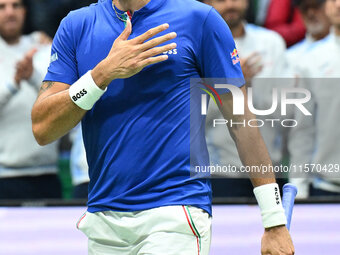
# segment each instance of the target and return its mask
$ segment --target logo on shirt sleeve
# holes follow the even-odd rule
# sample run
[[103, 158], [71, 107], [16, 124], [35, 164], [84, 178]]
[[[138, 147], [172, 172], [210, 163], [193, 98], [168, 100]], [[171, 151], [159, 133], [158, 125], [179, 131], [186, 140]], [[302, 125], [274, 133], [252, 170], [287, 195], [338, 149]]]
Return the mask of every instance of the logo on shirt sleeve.
[[235, 48], [230, 54], [232, 61], [233, 65], [235, 65], [240, 62], [240, 60], [237, 49]]
[[55, 54], [51, 55], [50, 59], [50, 63], [54, 62], [58, 60], [58, 54], [57, 53], [53, 53]]

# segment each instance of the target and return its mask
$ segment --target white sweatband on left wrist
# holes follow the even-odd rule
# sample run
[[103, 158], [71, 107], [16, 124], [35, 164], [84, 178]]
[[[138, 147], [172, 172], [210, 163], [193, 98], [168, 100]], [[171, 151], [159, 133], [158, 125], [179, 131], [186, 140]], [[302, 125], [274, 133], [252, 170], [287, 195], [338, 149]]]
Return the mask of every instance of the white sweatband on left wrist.
[[90, 70], [77, 81], [69, 88], [69, 94], [71, 99], [76, 105], [85, 110], [90, 110], [93, 106], [100, 98], [106, 91], [107, 89], [103, 90], [98, 87], [94, 81], [91, 74], [91, 70]]
[[253, 190], [259, 206], [261, 211], [262, 221], [264, 228], [268, 228], [287, 224], [287, 220], [285, 214], [282, 204], [279, 189], [278, 183], [271, 183], [263, 185], [257, 187]]

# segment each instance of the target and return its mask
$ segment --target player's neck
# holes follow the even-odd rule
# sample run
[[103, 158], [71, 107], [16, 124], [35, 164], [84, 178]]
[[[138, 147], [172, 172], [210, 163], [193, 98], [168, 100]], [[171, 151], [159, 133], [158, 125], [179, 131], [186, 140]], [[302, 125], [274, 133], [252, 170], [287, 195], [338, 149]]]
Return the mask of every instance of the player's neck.
[[151, 1], [149, 0], [113, 0], [114, 5], [120, 10], [125, 11], [129, 11], [133, 12], [142, 8], [149, 2]]
[[244, 23], [242, 22], [237, 25], [233, 27], [230, 27], [233, 37], [234, 38], [239, 38], [244, 36], [245, 34], [245, 30]]

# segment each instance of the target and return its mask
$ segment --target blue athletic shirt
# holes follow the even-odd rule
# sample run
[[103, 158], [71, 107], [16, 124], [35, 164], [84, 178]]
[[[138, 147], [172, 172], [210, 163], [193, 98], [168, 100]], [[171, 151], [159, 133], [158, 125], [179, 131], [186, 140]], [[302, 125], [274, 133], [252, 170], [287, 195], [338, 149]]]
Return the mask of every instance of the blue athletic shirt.
[[[89, 188], [88, 211], [93, 212], [110, 210], [119, 211], [135, 211], [170, 205], [191, 205], [199, 207], [211, 214], [211, 188], [209, 179], [190, 178], [190, 78], [208, 77], [231, 78], [235, 86], [242, 86], [244, 81], [239, 62], [233, 63], [235, 44], [228, 26], [214, 8], [193, 0], [151, 0], [147, 5], [133, 14], [132, 21], [133, 31], [129, 39], [136, 37], [150, 29], [164, 23], [169, 23], [170, 28], [159, 35], [174, 31], [178, 36], [172, 41], [177, 43], [177, 49], [166, 53], [170, 56], [167, 61], [149, 66], [131, 78], [114, 80], [108, 87], [107, 91], [82, 120], [83, 134], [89, 168], [90, 183]], [[62, 21], [53, 41], [50, 64], [45, 80], [65, 83], [71, 85], [89, 70], [93, 68], [108, 55], [114, 41], [124, 29], [124, 23], [118, 18], [113, 9], [111, 0], [101, 0], [97, 3], [70, 13]], [[200, 132], [200, 148], [194, 161], [209, 165], [209, 159], [204, 136], [204, 132]], [[205, 120], [204, 116], [197, 116], [201, 121], [203, 128]]]

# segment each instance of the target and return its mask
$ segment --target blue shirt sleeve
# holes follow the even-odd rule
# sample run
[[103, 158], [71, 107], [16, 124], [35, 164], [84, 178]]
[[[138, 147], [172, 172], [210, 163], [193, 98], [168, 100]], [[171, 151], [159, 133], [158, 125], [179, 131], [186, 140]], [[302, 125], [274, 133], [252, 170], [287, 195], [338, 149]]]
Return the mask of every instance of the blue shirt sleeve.
[[240, 64], [240, 60], [237, 51], [231, 32], [228, 26], [221, 16], [217, 12], [216, 10], [212, 8], [209, 13], [204, 23], [203, 28], [200, 47], [198, 54], [198, 64], [201, 72], [202, 78], [225, 78], [227, 83], [240, 87], [245, 83], [244, 80]]
[[70, 17], [66, 16], [62, 21], [58, 29], [53, 41], [51, 53], [51, 61], [46, 75], [44, 81], [52, 81], [65, 83], [71, 85], [79, 79], [76, 56], [76, 46], [72, 24], [70, 24]]

